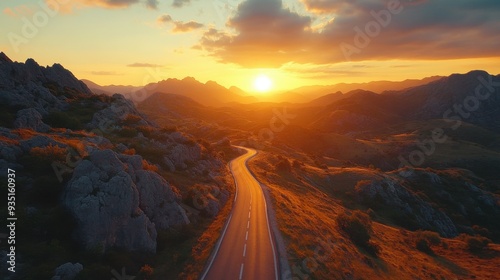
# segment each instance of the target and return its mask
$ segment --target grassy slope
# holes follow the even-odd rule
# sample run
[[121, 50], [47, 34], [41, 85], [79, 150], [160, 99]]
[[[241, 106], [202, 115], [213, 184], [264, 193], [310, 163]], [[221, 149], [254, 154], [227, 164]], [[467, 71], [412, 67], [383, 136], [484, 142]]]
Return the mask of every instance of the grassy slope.
[[[314, 279], [466, 279], [474, 276], [478, 279], [493, 279], [499, 271], [498, 264], [500, 260], [500, 246], [496, 244], [491, 245], [485, 254], [478, 256], [472, 254], [465, 249], [465, 243], [458, 240], [442, 239], [443, 245], [433, 246], [436, 256], [428, 255], [416, 249], [412, 232], [374, 222], [372, 240], [381, 249], [377, 258], [355, 245], [339, 231], [334, 218], [345, 209], [343, 201], [313, 186], [314, 178], [307, 179], [302, 172], [296, 170], [291, 173], [283, 172], [273, 173], [268, 154], [262, 153], [250, 162], [250, 168], [255, 171], [258, 180], [269, 186], [280, 229], [287, 243], [291, 267], [300, 267], [305, 260], [311, 267], [310, 271], [302, 270], [303, 275], [295, 274], [300, 279], [305, 279], [304, 274]], [[344, 172], [337, 170], [339, 188], [353, 187], [359, 178], [375, 176], [370, 170], [348, 169]], [[325, 254], [315, 254], [328, 240], [335, 244], [331, 249], [327, 249]], [[316, 171], [319, 178], [321, 170], [306, 166], [307, 174]]]

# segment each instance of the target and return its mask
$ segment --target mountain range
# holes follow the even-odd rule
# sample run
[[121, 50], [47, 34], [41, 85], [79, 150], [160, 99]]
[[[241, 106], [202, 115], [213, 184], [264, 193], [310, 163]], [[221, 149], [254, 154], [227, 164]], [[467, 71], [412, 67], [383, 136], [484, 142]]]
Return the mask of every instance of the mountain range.
[[[316, 279], [494, 279], [500, 259], [500, 181], [497, 173], [500, 162], [500, 76], [477, 70], [461, 74], [417, 80], [303, 88], [278, 95], [275, 100], [252, 96], [236, 87], [226, 88], [214, 82], [201, 83], [193, 78], [169, 79], [143, 86], [100, 86], [89, 81], [81, 81], [61, 65], [41, 66], [30, 58], [23, 63], [13, 61], [0, 52], [0, 170], [16, 170], [16, 212], [19, 217], [16, 250], [19, 271], [13, 279], [108, 279], [116, 276], [116, 267], [126, 265], [131, 274], [143, 279], [198, 279], [205, 268], [228, 219], [237, 220], [231, 215], [238, 188], [228, 166], [242, 151], [235, 146], [254, 148], [259, 152], [245, 163], [269, 199], [269, 220], [284, 237], [280, 263], [295, 270], [307, 260], [319, 263], [310, 275]], [[0, 243], [0, 269], [5, 269], [9, 247]], [[243, 215], [248, 229], [250, 216]], [[2, 215], [9, 213], [5, 207], [0, 209]], [[7, 198], [6, 188], [0, 188]]]
[[181, 95], [188, 97], [203, 105], [219, 107], [229, 103], [239, 103], [270, 102], [280, 102], [297, 103], [316, 102], [321, 103], [326, 96], [338, 93], [345, 93], [359, 89], [372, 91], [378, 93], [385, 91], [394, 91], [426, 84], [441, 78], [440, 76], [435, 76], [422, 79], [411, 79], [399, 82], [383, 81], [377, 81], [366, 83], [355, 83], [349, 84], [343, 83], [325, 86], [312, 86], [302, 87], [287, 91], [268, 94], [252, 95], [237, 87], [233, 86], [226, 88], [212, 81], [202, 83], [191, 77], [187, 77], [183, 79], [169, 79], [153, 83], [143, 86], [123, 86], [117, 85], [101, 86], [89, 80], [81, 80], [91, 89], [97, 93], [109, 94], [120, 93], [130, 99], [135, 100], [134, 96], [139, 96], [141, 101], [153, 94], [157, 92]]

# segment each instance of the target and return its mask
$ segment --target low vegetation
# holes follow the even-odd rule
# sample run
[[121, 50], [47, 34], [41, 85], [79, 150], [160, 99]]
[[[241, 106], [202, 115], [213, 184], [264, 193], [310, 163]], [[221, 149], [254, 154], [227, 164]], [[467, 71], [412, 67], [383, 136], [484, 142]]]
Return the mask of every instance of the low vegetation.
[[465, 242], [467, 250], [471, 252], [478, 253], [486, 249], [491, 242], [491, 240], [485, 237], [479, 235], [475, 235], [473, 236], [465, 234], [461, 234], [458, 238]]
[[416, 249], [427, 254], [431, 255], [435, 254], [431, 247], [432, 246], [440, 245], [441, 243], [441, 239], [438, 233], [429, 231], [423, 231], [419, 230], [414, 233], [414, 240]]

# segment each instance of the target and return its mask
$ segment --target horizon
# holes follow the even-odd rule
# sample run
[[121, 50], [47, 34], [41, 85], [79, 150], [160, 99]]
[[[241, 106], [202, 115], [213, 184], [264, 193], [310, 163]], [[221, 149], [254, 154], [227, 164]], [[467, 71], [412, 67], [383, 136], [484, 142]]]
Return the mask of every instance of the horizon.
[[[261, 0], [176, 1], [167, 3], [155, 1], [112, 1], [102, 0], [48, 1], [22, 0], [15, 3], [3, 2], [0, 7], [4, 15], [0, 20], [1, 26], [8, 27], [8, 33], [0, 39], [0, 49], [4, 50], [12, 60], [21, 61], [32, 58], [42, 65], [62, 64], [80, 79], [86, 79], [101, 85], [124, 85], [141, 86], [169, 78], [182, 79], [190, 76], [203, 83], [214, 81], [227, 88], [235, 86], [249, 93], [257, 93], [256, 79], [263, 75], [273, 83], [265, 92], [282, 92], [305, 86], [382, 81], [399, 81], [463, 73], [478, 69], [493, 73], [500, 73], [499, 35], [494, 32], [500, 27], [500, 20], [494, 16], [500, 5], [493, 1], [477, 1], [474, 11], [470, 12], [466, 1], [453, 1], [453, 10], [443, 2], [414, 1], [410, 2], [393, 0], [377, 3], [362, 1], [355, 3], [326, 2], [322, 4], [308, 0], [295, 1]], [[466, 34], [467, 42], [455, 34]], [[450, 13], [447, 17], [439, 16], [441, 11]], [[457, 16], [464, 17], [462, 22], [456, 23]]]
[[[452, 72], [446, 75], [438, 75], [426, 76], [422, 78], [416, 78], [410, 77], [400, 80], [372, 80], [348, 83], [346, 82], [340, 82], [332, 84], [315, 84], [305, 85], [295, 88], [289, 88], [278, 90], [274, 89], [264, 92], [260, 92], [254, 89], [249, 91], [243, 89], [235, 85], [231, 85], [227, 86], [222, 84], [215, 80], [202, 81], [192, 76], [188, 76], [177, 78], [168, 77], [162, 80], [160, 80], [150, 83], [156, 83], [173, 79], [181, 81], [182, 80], [191, 78], [203, 84], [206, 84], [210, 82], [214, 82], [224, 87], [229, 90], [233, 87], [244, 91], [246, 94], [259, 96], [260, 95], [270, 95], [291, 92], [300, 88], [315, 87], [323, 87], [343, 85], [362, 84], [376, 83], [381, 82], [396, 83], [408, 81], [419, 81], [436, 77], [442, 78], [451, 76], [452, 75], [464, 75], [471, 72], [478, 71], [484, 71], [494, 76], [500, 75], [500, 73], [492, 73], [482, 69], [471, 69], [465, 72]], [[123, 84], [100, 84], [92, 80], [76, 76], [76, 78], [82, 81], [88, 81], [102, 87], [120, 86], [127, 87], [136, 87], [141, 88], [147, 86], [148, 84], [139, 85]], [[38, 61], [32, 57], [28, 57], [23, 61], [12, 60], [15, 62], [20, 63], [25, 63], [29, 59], [34, 59], [38, 64]], [[56, 64], [61, 64], [54, 61], [54, 63], [40, 66], [45, 67], [50, 67]], [[4, 52], [0, 51], [10, 59], [13, 59]], [[68, 70], [74, 74], [72, 70], [65, 67]]]

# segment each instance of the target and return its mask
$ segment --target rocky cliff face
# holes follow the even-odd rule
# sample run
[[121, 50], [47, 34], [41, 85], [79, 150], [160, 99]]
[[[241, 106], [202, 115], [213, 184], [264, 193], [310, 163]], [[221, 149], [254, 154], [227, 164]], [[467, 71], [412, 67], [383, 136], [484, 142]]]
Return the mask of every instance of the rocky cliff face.
[[[178, 132], [164, 131], [146, 118], [135, 108], [134, 104], [120, 95], [108, 96], [95, 95], [69, 71], [56, 64], [51, 67], [42, 67], [30, 59], [23, 63], [12, 62], [3, 52], [0, 56], [0, 105], [4, 113], [0, 125], [0, 167], [4, 170], [9, 167], [24, 171], [19, 174], [25, 182], [23, 191], [30, 193], [40, 191], [42, 195], [29, 199], [34, 203], [26, 207], [48, 207], [53, 210], [61, 208], [68, 212], [76, 225], [70, 234], [81, 248], [105, 251], [113, 247], [129, 251], [156, 252], [158, 231], [191, 223], [181, 205], [182, 192], [159, 175], [158, 171], [175, 171], [180, 176], [202, 176], [212, 178], [224, 170], [224, 164], [188, 136]], [[63, 165], [62, 174], [54, 174], [53, 166]], [[211, 208], [218, 210], [218, 204], [223, 200], [211, 203]], [[54, 192], [47, 196], [45, 189], [50, 189]], [[70, 129], [67, 125], [79, 127]]]
[[399, 172], [388, 173], [378, 180], [364, 181], [356, 186], [355, 192], [357, 199], [364, 204], [376, 210], [380, 210], [386, 213], [399, 224], [414, 229], [424, 229], [436, 231], [445, 237], [455, 237], [461, 232], [472, 232], [472, 225], [480, 225], [496, 232], [498, 228], [493, 217], [500, 215], [500, 203], [494, 195], [484, 190], [475, 184], [481, 184], [481, 180], [461, 169], [454, 169], [435, 171], [420, 169], [404, 170], [404, 177], [399, 176]]
[[167, 229], [171, 226], [190, 223], [184, 211], [179, 205], [180, 196], [162, 177], [151, 171], [142, 170], [142, 156], [134, 156], [118, 155], [110, 150], [96, 150], [91, 152], [89, 159], [81, 162], [76, 168], [63, 194], [63, 202], [76, 219], [78, 228], [76, 232], [77, 240], [88, 249], [101, 245], [103, 249], [113, 247], [135, 250], [155, 252], [156, 246], [157, 229]]
[[445, 237], [453, 237], [458, 235], [458, 231], [449, 217], [441, 211], [434, 208], [426, 201], [410, 192], [401, 184], [396, 181], [387, 178], [380, 181], [376, 181], [360, 186], [356, 191], [362, 201], [371, 200], [377, 200], [386, 207], [391, 208], [395, 211], [399, 211], [407, 216], [415, 219], [420, 228], [426, 229], [435, 230]]

